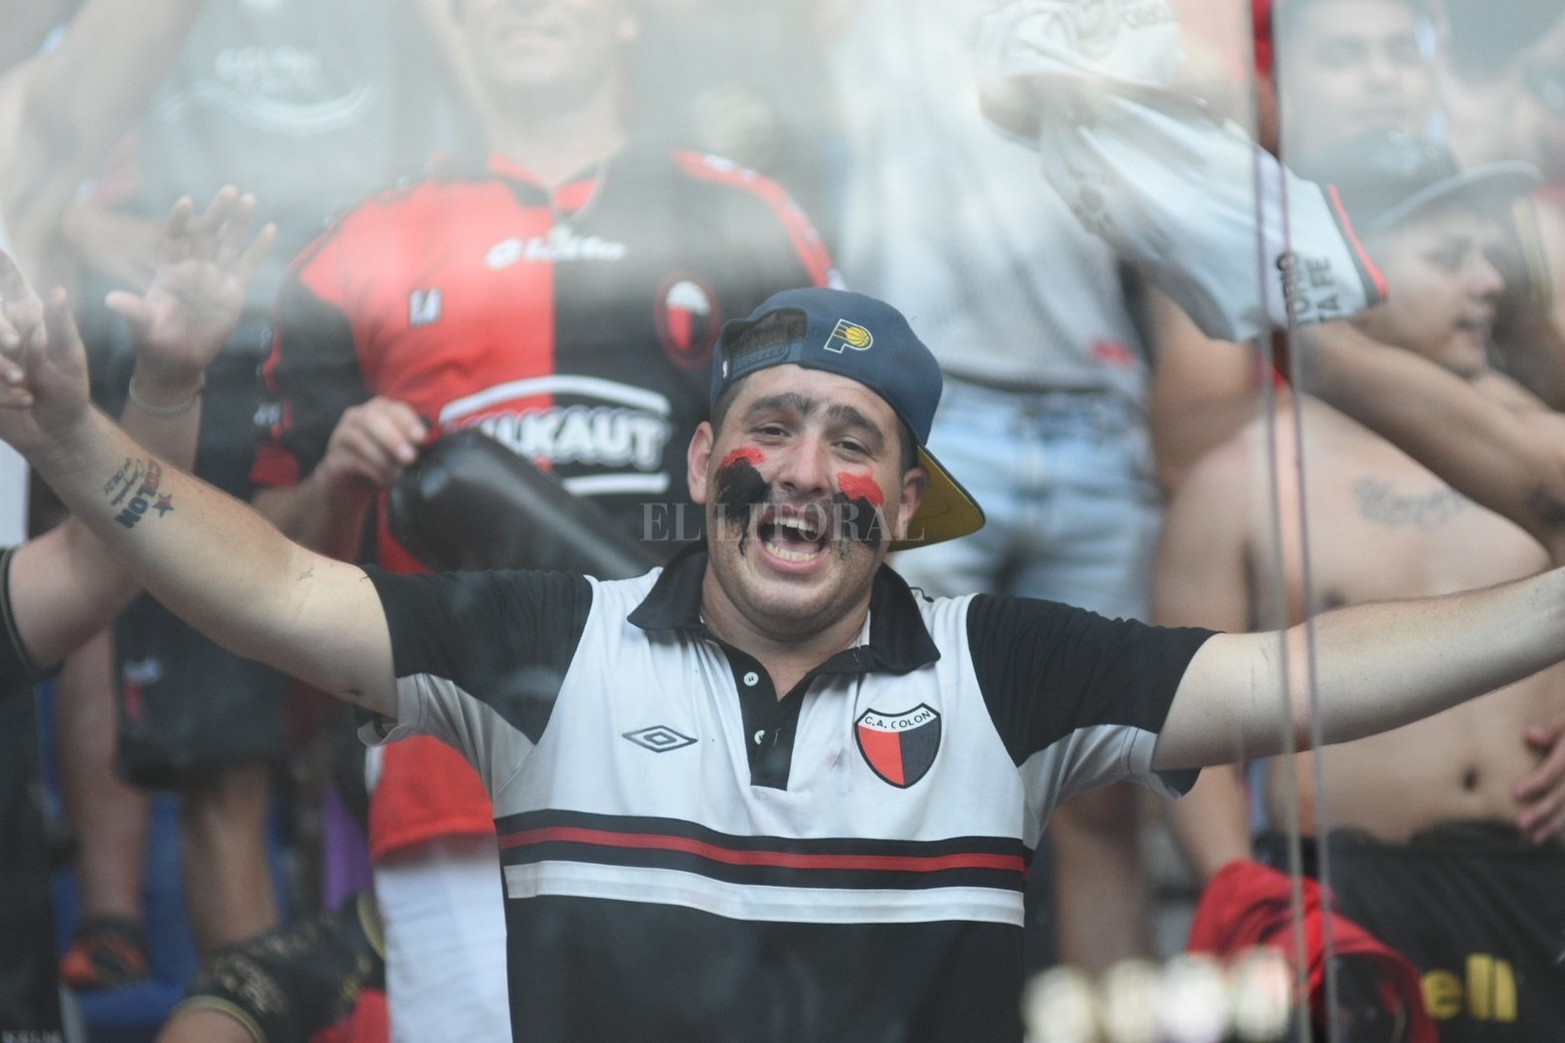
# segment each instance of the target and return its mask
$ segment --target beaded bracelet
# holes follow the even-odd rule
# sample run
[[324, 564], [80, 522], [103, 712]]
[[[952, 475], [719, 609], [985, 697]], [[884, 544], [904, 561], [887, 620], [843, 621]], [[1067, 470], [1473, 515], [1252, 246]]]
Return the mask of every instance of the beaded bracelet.
[[149, 402], [138, 394], [135, 387], [135, 375], [133, 374], [127, 385], [127, 399], [142, 411], [150, 415], [161, 418], [169, 418], [181, 415], [191, 410], [199, 401], [203, 393], [206, 381], [204, 372], [200, 377], [196, 389], [186, 400], [172, 405], [157, 405]]

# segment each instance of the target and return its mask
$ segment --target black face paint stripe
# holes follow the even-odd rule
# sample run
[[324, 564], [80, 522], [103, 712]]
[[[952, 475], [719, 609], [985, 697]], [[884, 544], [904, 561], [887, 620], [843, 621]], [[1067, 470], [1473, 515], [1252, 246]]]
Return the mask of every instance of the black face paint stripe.
[[[833, 506], [839, 525], [838, 531], [854, 539], [870, 549], [878, 548], [885, 538], [884, 528], [880, 511], [867, 499], [862, 497], [850, 498], [838, 491], [833, 497]], [[861, 519], [868, 519], [867, 524], [861, 524]]]
[[749, 457], [738, 457], [720, 469], [717, 475], [717, 490], [716, 497], [719, 520], [741, 525], [740, 549], [743, 550], [749, 535], [751, 518], [755, 509], [769, 501], [769, 485]]

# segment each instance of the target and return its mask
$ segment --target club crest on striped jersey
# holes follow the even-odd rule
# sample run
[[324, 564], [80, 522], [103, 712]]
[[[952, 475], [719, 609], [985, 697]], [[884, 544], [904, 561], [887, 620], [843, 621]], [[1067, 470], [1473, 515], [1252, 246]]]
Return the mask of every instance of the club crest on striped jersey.
[[855, 725], [856, 740], [860, 751], [870, 768], [883, 780], [900, 788], [910, 787], [923, 778], [933, 763], [939, 748], [941, 736], [941, 715], [928, 705], [922, 704], [897, 715], [869, 709], [858, 718]]
[[722, 319], [716, 291], [706, 279], [692, 273], [680, 271], [669, 275], [659, 288], [655, 309], [655, 321], [661, 345], [670, 359], [683, 370], [704, 370], [709, 368]]

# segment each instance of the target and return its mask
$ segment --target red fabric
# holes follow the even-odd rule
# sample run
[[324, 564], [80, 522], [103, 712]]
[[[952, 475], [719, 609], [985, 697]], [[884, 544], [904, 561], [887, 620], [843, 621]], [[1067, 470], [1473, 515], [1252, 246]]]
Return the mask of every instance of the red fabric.
[[389, 1038], [389, 1021], [385, 991], [374, 989], [364, 989], [360, 994], [354, 1009], [348, 1016], [336, 1023], [311, 1035], [308, 1043], [385, 1043]]
[[1251, 4], [1254, 56], [1254, 64], [1257, 77], [1264, 80], [1270, 80], [1274, 70], [1274, 59], [1272, 33], [1272, 0], [1252, 0]]
[[[1231, 956], [1258, 944], [1276, 948], [1291, 960], [1295, 951], [1291, 879], [1284, 873], [1254, 861], [1233, 861], [1221, 868], [1206, 886], [1197, 908], [1187, 944], [1188, 951]], [[1326, 918], [1329, 913], [1335, 955], [1374, 960], [1387, 1002], [1402, 1005], [1408, 1016], [1406, 1043], [1439, 1043], [1436, 1028], [1424, 1007], [1419, 973], [1412, 963], [1351, 920], [1327, 909], [1325, 894], [1316, 880], [1302, 880], [1305, 945], [1312, 1017], [1318, 1022], [1324, 1021], [1326, 954]]]
[[493, 812], [489, 796], [476, 772], [461, 754], [442, 741], [428, 736], [413, 736], [384, 746], [383, 769], [369, 804], [369, 833], [372, 858], [377, 861], [395, 851], [442, 837], [494, 835]]

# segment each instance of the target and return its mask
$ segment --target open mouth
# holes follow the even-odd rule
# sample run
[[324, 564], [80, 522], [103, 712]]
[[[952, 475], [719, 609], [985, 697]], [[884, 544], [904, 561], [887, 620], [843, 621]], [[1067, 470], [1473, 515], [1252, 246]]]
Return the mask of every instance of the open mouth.
[[1469, 316], [1458, 321], [1456, 327], [1458, 331], [1470, 336], [1487, 340], [1492, 332], [1492, 321], [1485, 317]]
[[507, 21], [495, 27], [495, 36], [501, 43], [509, 45], [515, 44], [526, 45], [555, 42], [564, 39], [566, 35], [565, 28], [557, 20], [539, 19]]
[[1360, 106], [1354, 114], [1354, 123], [1357, 131], [1365, 132], [1377, 130], [1401, 130], [1409, 124], [1407, 108], [1400, 103], [1389, 101], [1367, 102]]
[[820, 518], [808, 515], [780, 515], [773, 513], [763, 517], [757, 527], [757, 537], [769, 553], [782, 560], [793, 562], [807, 562], [822, 552], [827, 545], [829, 535]]

